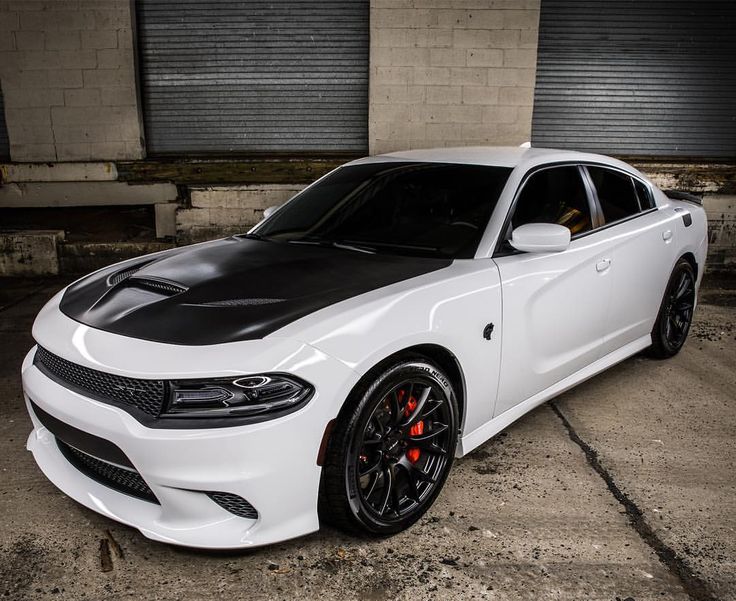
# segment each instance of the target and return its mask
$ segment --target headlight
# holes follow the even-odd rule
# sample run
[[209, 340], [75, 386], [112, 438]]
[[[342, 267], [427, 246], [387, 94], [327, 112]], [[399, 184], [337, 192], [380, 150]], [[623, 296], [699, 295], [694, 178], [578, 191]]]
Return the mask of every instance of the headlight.
[[221, 417], [231, 416], [244, 417], [295, 409], [309, 401], [313, 393], [312, 386], [294, 376], [281, 374], [263, 374], [246, 376], [235, 378], [223, 378], [200, 380], [182, 380], [170, 382], [169, 398], [167, 407], [160, 417], [194, 418]]

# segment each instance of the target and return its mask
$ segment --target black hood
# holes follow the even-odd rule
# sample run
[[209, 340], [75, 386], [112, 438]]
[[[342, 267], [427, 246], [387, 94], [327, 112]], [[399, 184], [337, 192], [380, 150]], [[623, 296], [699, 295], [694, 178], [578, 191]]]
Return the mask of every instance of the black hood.
[[340, 301], [404, 280], [450, 266], [451, 260], [372, 254], [337, 248], [301, 245], [233, 237], [191, 247], [183, 247], [126, 267], [113, 266], [91, 275], [70, 286], [61, 300], [60, 310], [73, 319], [94, 328], [126, 336], [166, 343], [189, 345], [204, 345], [261, 338], [306, 315]]

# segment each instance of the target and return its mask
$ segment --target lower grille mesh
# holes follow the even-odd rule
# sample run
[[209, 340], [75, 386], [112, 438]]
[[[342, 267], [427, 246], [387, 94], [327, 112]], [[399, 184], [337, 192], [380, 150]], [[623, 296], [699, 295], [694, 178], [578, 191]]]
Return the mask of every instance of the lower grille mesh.
[[145, 481], [137, 471], [123, 468], [94, 457], [72, 447], [57, 438], [57, 443], [62, 453], [71, 464], [84, 474], [102, 484], [131, 496], [154, 503], [159, 504], [158, 500]]
[[250, 519], [258, 519], [258, 512], [248, 501], [237, 495], [231, 493], [219, 492], [207, 492], [206, 494], [216, 503], [231, 513], [237, 516]]

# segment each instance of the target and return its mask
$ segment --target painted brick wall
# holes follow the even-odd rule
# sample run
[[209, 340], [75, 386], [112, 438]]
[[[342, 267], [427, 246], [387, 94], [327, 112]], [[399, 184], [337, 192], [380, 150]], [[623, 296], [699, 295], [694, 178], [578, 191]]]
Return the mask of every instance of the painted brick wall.
[[371, 154], [410, 148], [471, 145], [517, 145], [530, 139], [540, 0], [371, 0], [371, 36], [369, 141]]
[[11, 157], [15, 161], [67, 161], [141, 158], [142, 154], [141, 131], [136, 97], [131, 8], [130, 0], [0, 0], [0, 82], [4, 93]]

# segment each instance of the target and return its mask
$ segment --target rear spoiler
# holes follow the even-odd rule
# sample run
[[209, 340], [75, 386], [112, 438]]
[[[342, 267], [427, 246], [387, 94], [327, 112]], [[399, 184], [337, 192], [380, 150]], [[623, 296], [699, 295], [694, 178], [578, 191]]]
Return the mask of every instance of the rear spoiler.
[[690, 193], [684, 191], [674, 190], [663, 190], [664, 194], [670, 199], [690, 202], [702, 206], [703, 202], [702, 198]]

